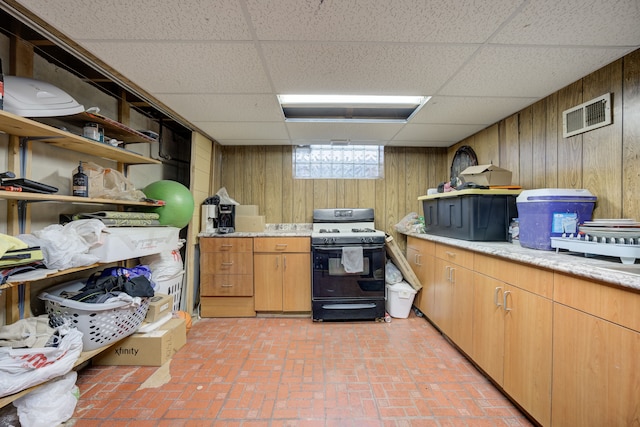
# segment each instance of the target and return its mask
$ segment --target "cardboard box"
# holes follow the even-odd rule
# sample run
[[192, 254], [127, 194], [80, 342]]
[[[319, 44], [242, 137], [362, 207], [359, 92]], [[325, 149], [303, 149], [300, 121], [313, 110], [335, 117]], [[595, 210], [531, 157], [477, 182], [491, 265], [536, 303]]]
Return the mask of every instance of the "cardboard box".
[[259, 210], [258, 205], [237, 205], [235, 211], [235, 215], [238, 216], [258, 216], [259, 214]]
[[145, 322], [152, 323], [158, 320], [163, 316], [168, 313], [172, 312], [173, 302], [173, 297], [174, 296], [156, 292], [153, 297], [150, 298], [149, 308], [145, 318]]
[[512, 175], [511, 171], [501, 168], [495, 165], [490, 164], [488, 165], [483, 165], [471, 166], [465, 169], [460, 175], [465, 183], [472, 182], [479, 185], [492, 186], [507, 186], [511, 185]]
[[144, 334], [140, 333], [136, 333], [116, 343], [109, 348], [93, 358], [93, 363], [98, 365], [146, 366], [160, 366], [172, 358], [175, 353], [186, 344], [186, 327], [185, 320], [181, 318], [173, 318], [163, 325], [157, 330]]
[[265, 229], [265, 216], [239, 216], [235, 215], [235, 232], [263, 232]]

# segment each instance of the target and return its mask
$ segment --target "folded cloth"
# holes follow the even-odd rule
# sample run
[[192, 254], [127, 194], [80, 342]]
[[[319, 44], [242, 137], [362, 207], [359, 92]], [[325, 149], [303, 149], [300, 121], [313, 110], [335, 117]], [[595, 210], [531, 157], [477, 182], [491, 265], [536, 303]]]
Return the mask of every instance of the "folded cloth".
[[2, 326], [0, 329], [0, 347], [25, 348], [40, 348], [45, 347], [45, 345], [55, 330], [49, 326], [49, 319], [47, 314], [41, 316], [21, 319], [12, 324]]
[[364, 271], [363, 248], [359, 246], [352, 247], [348, 246], [342, 247], [342, 255], [341, 262], [346, 273], [359, 273]]

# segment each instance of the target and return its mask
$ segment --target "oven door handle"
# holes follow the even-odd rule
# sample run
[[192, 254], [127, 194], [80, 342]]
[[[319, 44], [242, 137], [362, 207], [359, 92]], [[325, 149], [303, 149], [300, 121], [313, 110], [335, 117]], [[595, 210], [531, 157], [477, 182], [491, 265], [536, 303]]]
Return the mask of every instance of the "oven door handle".
[[[348, 247], [359, 246], [356, 244], [351, 244], [347, 245], [325, 246], [319, 246], [313, 245], [312, 248], [314, 251], [327, 252], [332, 252], [341, 251], [343, 247], [348, 246]], [[366, 244], [368, 245], [362, 245], [364, 251], [373, 251], [377, 250], [384, 249], [385, 245], [384, 244], [374, 245]]]

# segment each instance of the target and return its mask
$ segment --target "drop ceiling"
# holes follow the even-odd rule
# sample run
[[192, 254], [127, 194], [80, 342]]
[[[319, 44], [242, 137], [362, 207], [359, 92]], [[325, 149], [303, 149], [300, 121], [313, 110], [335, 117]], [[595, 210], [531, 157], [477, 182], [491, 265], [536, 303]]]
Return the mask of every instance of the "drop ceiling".
[[[640, 2], [636, 0], [533, 0], [429, 0], [182, 0], [178, 2], [150, 0], [103, 0], [91, 3], [85, 0], [22, 0], [5, 2], [27, 10], [126, 79], [184, 123], [224, 145], [284, 145], [320, 143], [336, 140], [391, 146], [448, 147], [640, 47]], [[432, 95], [432, 99], [407, 123], [286, 123], [276, 94], [301, 94]]]

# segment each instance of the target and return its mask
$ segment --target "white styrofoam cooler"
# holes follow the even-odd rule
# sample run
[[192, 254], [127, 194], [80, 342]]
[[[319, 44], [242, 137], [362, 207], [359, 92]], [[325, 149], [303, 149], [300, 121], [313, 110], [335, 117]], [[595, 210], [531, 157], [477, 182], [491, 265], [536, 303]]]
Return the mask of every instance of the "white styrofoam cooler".
[[109, 227], [104, 229], [101, 238], [101, 245], [94, 247], [89, 250], [90, 254], [98, 256], [100, 262], [105, 263], [125, 260], [172, 250], [178, 246], [179, 234], [179, 229], [175, 227]]
[[402, 281], [395, 284], [387, 284], [386, 287], [387, 292], [386, 305], [386, 309], [390, 316], [397, 318], [408, 318], [417, 291], [405, 281]]

